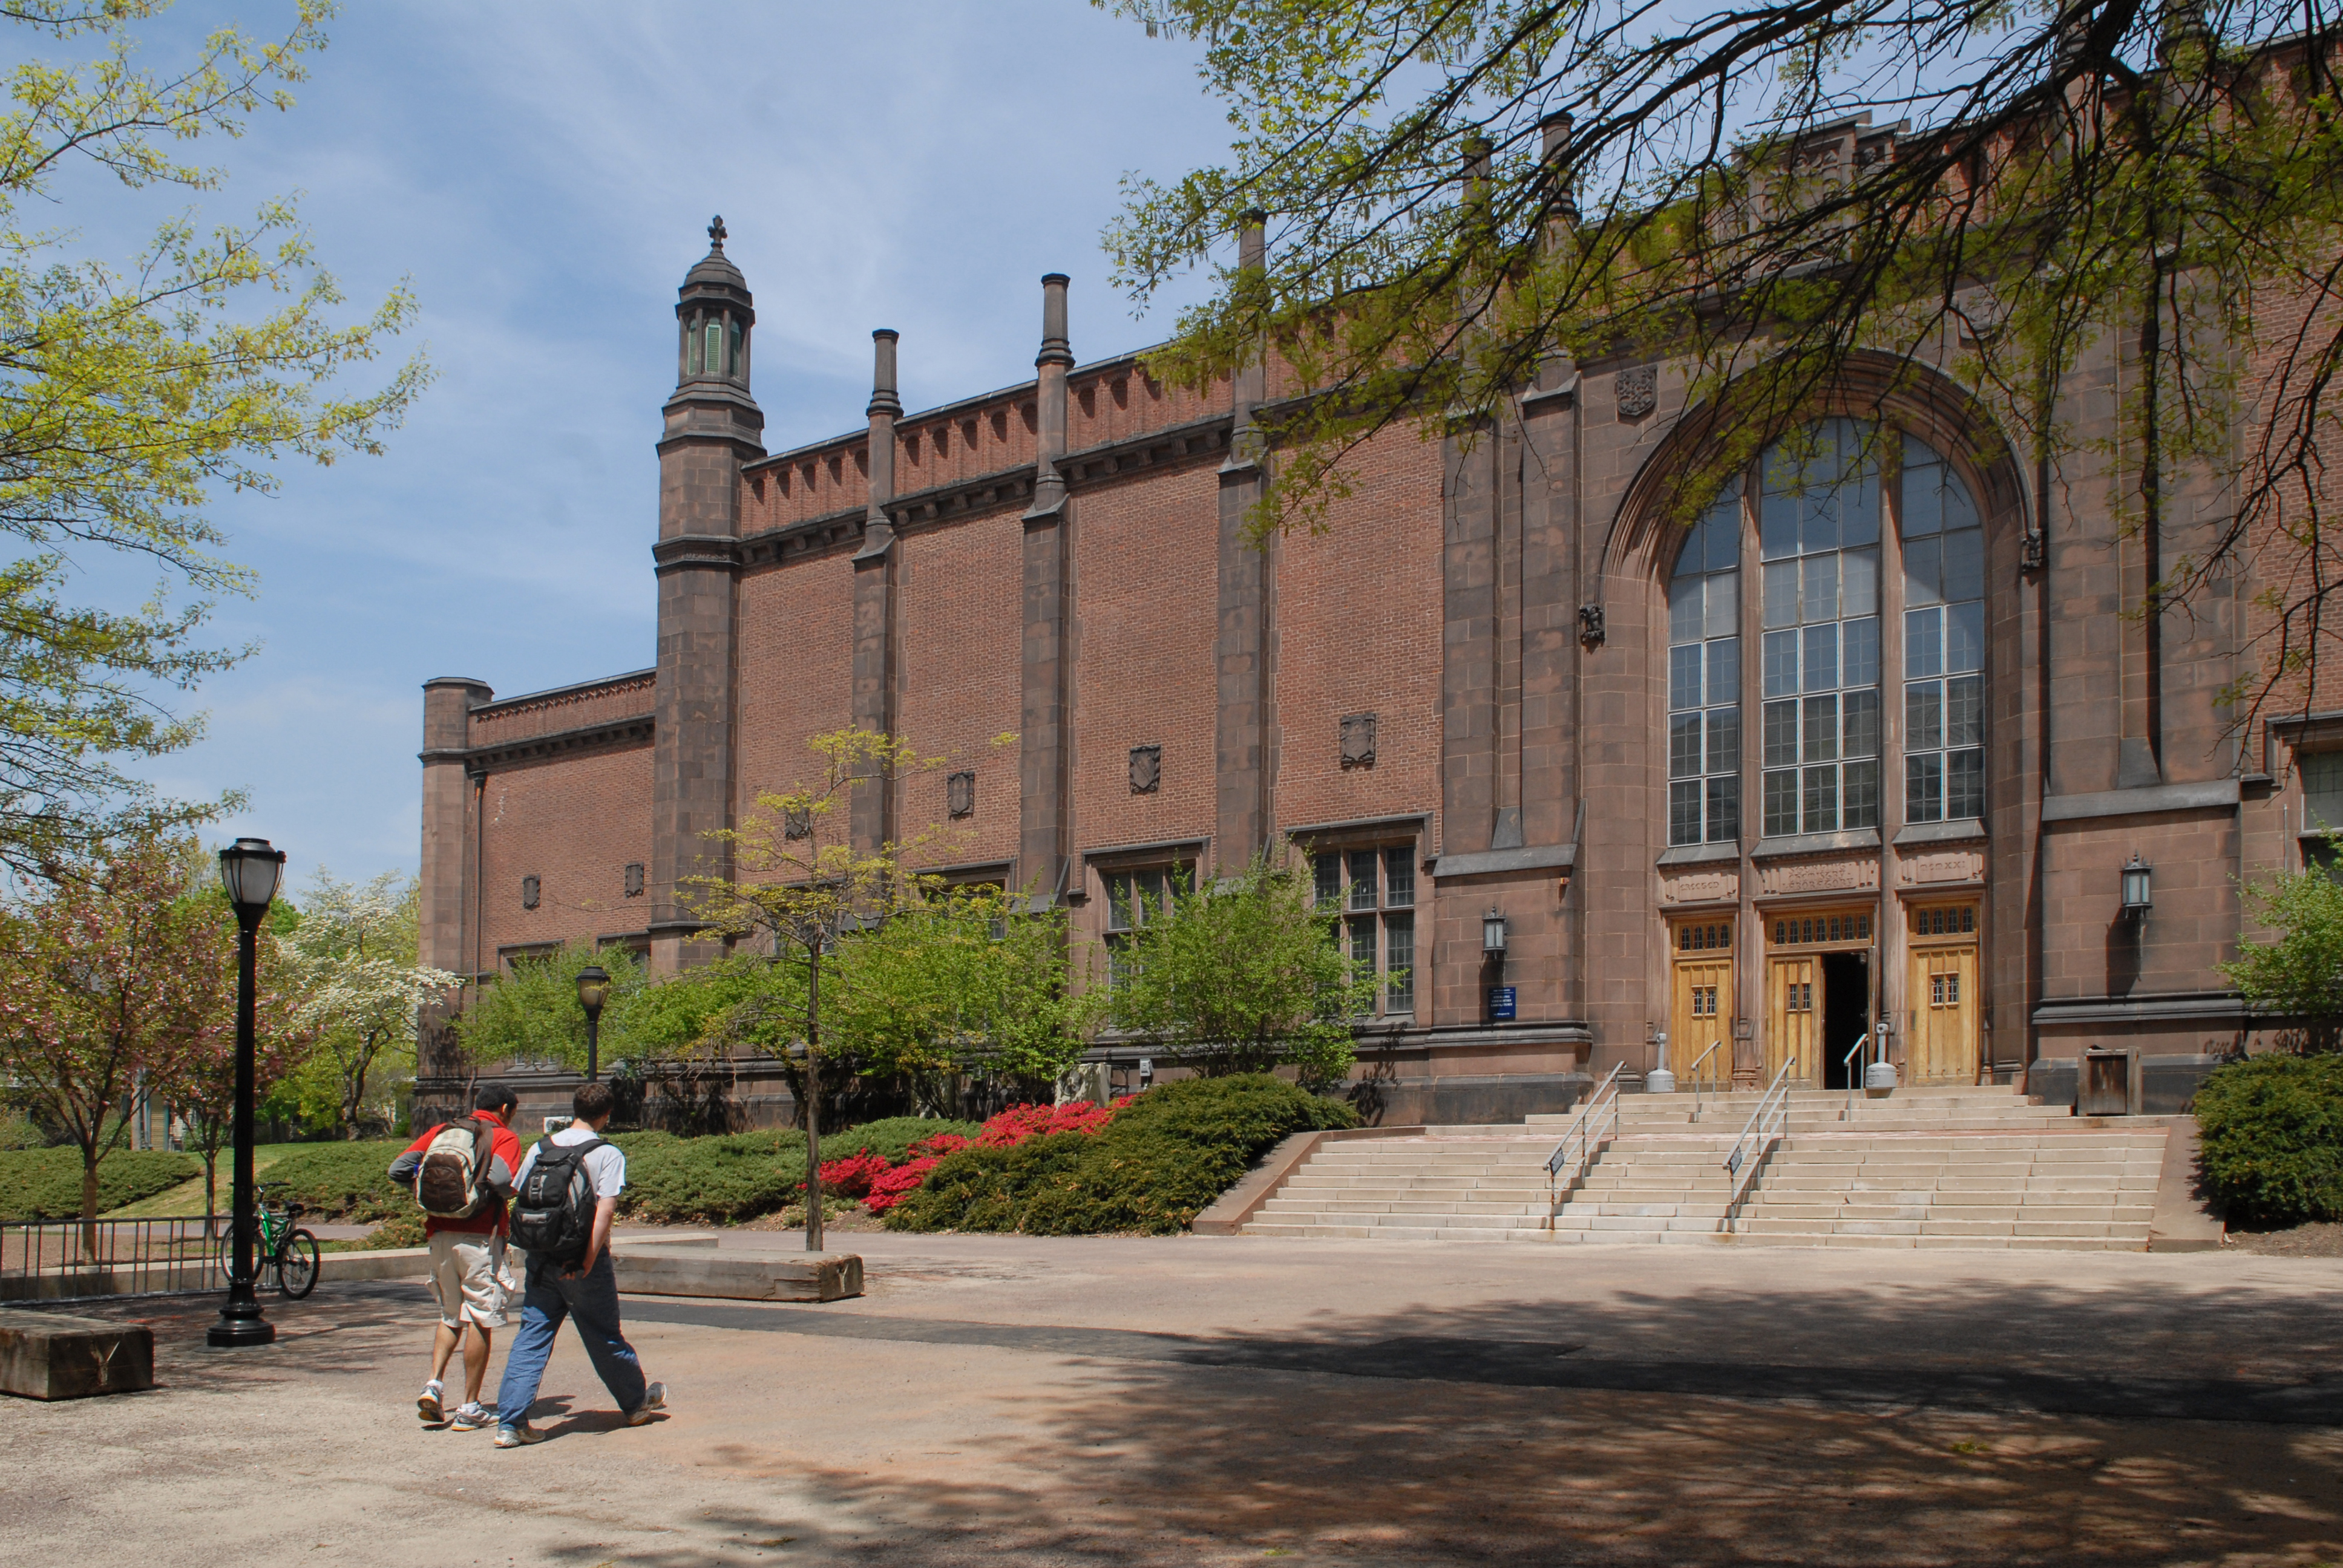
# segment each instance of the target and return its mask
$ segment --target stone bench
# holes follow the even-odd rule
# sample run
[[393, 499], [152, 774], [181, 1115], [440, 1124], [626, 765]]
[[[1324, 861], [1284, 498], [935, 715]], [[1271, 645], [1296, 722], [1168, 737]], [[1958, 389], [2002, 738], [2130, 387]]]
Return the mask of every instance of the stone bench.
[[618, 1287], [622, 1293], [782, 1302], [827, 1302], [862, 1295], [864, 1288], [862, 1261], [859, 1255], [825, 1252], [778, 1257], [724, 1254], [708, 1247], [645, 1245], [613, 1249]]
[[151, 1388], [154, 1381], [154, 1337], [149, 1328], [102, 1320], [30, 1312], [0, 1312], [0, 1392], [44, 1400], [67, 1399]]

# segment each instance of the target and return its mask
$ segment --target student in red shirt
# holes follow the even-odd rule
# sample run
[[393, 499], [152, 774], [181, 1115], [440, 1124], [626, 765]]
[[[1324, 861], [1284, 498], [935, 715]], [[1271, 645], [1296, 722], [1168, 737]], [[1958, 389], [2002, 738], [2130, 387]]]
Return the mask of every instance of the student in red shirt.
[[523, 1156], [518, 1141], [508, 1125], [517, 1100], [508, 1086], [491, 1082], [478, 1088], [471, 1123], [470, 1157], [473, 1207], [459, 1217], [450, 1216], [450, 1181], [460, 1196], [462, 1166], [444, 1149], [435, 1170], [426, 1171], [426, 1161], [442, 1132], [454, 1128], [458, 1150], [467, 1126], [462, 1121], [436, 1124], [402, 1152], [388, 1170], [393, 1181], [417, 1186], [427, 1212], [427, 1235], [431, 1251], [431, 1282], [440, 1312], [429, 1377], [417, 1401], [418, 1414], [428, 1424], [445, 1420], [443, 1378], [451, 1357], [461, 1343], [465, 1380], [465, 1402], [452, 1412], [451, 1426], [458, 1431], [478, 1430], [497, 1419], [478, 1402], [491, 1351], [491, 1331], [504, 1326], [510, 1287], [503, 1261], [508, 1204]]

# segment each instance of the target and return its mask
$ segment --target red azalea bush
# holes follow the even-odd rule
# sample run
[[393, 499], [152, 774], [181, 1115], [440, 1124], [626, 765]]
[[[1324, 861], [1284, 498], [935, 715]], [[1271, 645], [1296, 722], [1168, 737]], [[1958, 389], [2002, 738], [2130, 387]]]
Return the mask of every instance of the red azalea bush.
[[943, 1156], [937, 1154], [916, 1158], [873, 1179], [863, 1201], [867, 1209], [874, 1214], [882, 1214], [911, 1195], [921, 1185], [930, 1171], [939, 1164]]
[[1084, 1100], [1054, 1106], [1033, 1104], [1012, 1106], [986, 1121], [974, 1142], [980, 1148], [1012, 1148], [1033, 1137], [1067, 1132], [1097, 1135], [1119, 1111], [1131, 1102], [1135, 1096], [1126, 1096], [1104, 1107]]
[[890, 1164], [883, 1155], [863, 1151], [843, 1158], [825, 1161], [819, 1167], [821, 1183], [825, 1193], [856, 1199], [868, 1196], [874, 1180], [890, 1172]]
[[870, 1212], [881, 1215], [912, 1195], [942, 1158], [969, 1147], [1011, 1148], [1037, 1136], [1072, 1132], [1094, 1135], [1103, 1130], [1114, 1114], [1136, 1097], [1126, 1097], [1104, 1107], [1084, 1101], [1056, 1106], [1032, 1104], [1011, 1107], [985, 1122], [974, 1140], [953, 1132], [941, 1132], [910, 1144], [906, 1162], [890, 1167], [883, 1157], [868, 1151], [822, 1166], [822, 1177], [826, 1190], [861, 1200]]

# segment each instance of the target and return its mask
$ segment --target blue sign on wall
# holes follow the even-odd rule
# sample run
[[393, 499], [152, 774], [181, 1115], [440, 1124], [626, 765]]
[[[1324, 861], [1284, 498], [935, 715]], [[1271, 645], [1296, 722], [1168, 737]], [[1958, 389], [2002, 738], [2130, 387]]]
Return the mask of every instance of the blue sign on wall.
[[1515, 1019], [1515, 1006], [1516, 988], [1510, 986], [1488, 988], [1488, 1011], [1491, 1021], [1508, 1021]]

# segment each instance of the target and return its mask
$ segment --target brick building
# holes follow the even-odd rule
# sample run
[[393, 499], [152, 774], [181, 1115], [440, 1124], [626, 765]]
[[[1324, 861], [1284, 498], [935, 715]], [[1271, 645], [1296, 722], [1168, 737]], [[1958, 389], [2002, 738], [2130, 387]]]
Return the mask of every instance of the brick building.
[[[1108, 935], [1112, 896], [1174, 867], [1208, 876], [1288, 839], [1310, 854], [1355, 952], [1394, 974], [1360, 1041], [1368, 1104], [1388, 1121], [1500, 1121], [1564, 1106], [1614, 1064], [1688, 1079], [1842, 1082], [1848, 1047], [1875, 1029], [1909, 1081], [2014, 1081], [2070, 1097], [2078, 1050], [2106, 1044], [2141, 1054], [2150, 1102], [2173, 1099], [2247, 1026], [2217, 967], [2240, 930], [2239, 879], [2298, 859], [2306, 808], [2343, 821], [2343, 771], [2293, 753], [2343, 741], [2343, 721], [2274, 724], [2240, 745], [2216, 699], [2247, 666], [2246, 581], [2182, 616], [2137, 617], [2153, 556], [2197, 549], [2221, 520], [2219, 482], [2172, 486], [2157, 540], [2119, 522], [2096, 457], [2036, 474], [1938, 367], [1857, 361], [1801, 451], [1756, 462], [1688, 532], [1660, 504], [1665, 480], [1705, 437], [1681, 364], [1644, 359], [1553, 365], [1491, 425], [1433, 443], [1394, 430], [1366, 448], [1327, 531], [1254, 548], [1242, 528], [1262, 478], [1252, 411], [1283, 391], [1257, 370], [1202, 397], [1153, 382], [1136, 356], [1080, 365], [1065, 337], [1065, 277], [1044, 278], [1036, 378], [910, 416], [895, 396], [895, 334], [878, 332], [867, 427], [768, 454], [751, 385], [755, 308], [718, 226], [679, 292], [678, 381], [662, 411], [656, 666], [512, 699], [458, 678], [426, 684], [422, 859], [425, 960], [471, 975], [564, 942], [625, 943], [668, 972], [711, 953], [677, 899], [679, 878], [725, 869], [704, 835], [808, 772], [807, 736], [853, 723], [898, 733], [950, 765], [855, 808], [865, 841], [948, 823], [951, 876], [993, 879], [1062, 904], [1085, 939]], [[2061, 416], [2086, 437], [2109, 427], [2134, 367], [2113, 337], [2060, 388]], [[744, 1062], [743, 1100], [759, 1120], [785, 1113], [777, 1074]], [[2152, 868], [2151, 907], [2123, 908], [2124, 867]]]

